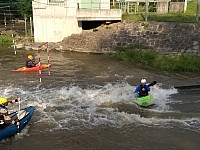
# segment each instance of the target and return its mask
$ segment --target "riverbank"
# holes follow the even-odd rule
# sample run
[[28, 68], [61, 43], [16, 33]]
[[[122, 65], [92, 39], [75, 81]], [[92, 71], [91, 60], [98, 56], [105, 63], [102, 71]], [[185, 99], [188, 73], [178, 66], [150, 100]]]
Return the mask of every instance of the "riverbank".
[[[124, 21], [115, 23], [108, 25], [99, 27], [95, 29], [88, 30], [84, 30], [82, 34], [75, 34], [65, 38], [61, 42], [55, 43], [34, 43], [32, 38], [23, 38], [18, 35], [14, 36], [15, 45], [17, 49], [35, 50], [48, 50], [54, 50], [62, 52], [69, 51], [84, 53], [93, 53], [104, 54], [117, 53], [115, 56], [120, 59], [125, 60], [129, 59], [130, 62], [134, 62], [134, 64], [139, 61], [144, 62], [148, 62], [145, 64], [152, 64], [149, 67], [157, 68], [162, 70], [173, 71], [199, 71], [199, 67], [200, 45], [200, 40], [198, 37], [200, 33], [200, 25], [193, 23], [187, 23], [147, 22]], [[140, 53], [136, 54], [132, 51], [136, 48], [142, 49], [143, 52], [147, 52], [145, 55]], [[149, 56], [148, 52], [150, 49], [156, 53], [150, 53], [154, 55], [150, 57]], [[123, 47], [123, 52], [119, 50]], [[146, 55], [148, 55], [148, 59], [146, 59]], [[136, 49], [136, 53], [138, 52]]]
[[[95, 30], [83, 30], [83, 34], [74, 34], [68, 37], [64, 38], [61, 42], [55, 43], [48, 43], [49, 50], [67, 51], [71, 51], [93, 53], [111, 53], [116, 52], [116, 47], [126, 47], [130, 45], [148, 46], [153, 48], [156, 51], [163, 54], [172, 55], [181, 55], [186, 54], [196, 56], [200, 56], [200, 41], [199, 37], [200, 33], [200, 24], [192, 23], [183, 23], [161, 22], [147, 22], [149, 23], [134, 21], [121, 21], [123, 22], [114, 23], [107, 26], [101, 26]], [[29, 39], [16, 40], [16, 47], [19, 48], [31, 49], [35, 50], [40, 49], [45, 49], [44, 43], [31, 43]]]

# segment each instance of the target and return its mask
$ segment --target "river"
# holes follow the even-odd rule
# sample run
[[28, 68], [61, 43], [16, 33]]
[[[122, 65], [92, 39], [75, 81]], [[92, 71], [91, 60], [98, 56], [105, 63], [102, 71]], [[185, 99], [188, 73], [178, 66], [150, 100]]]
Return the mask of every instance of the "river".
[[[17, 150], [93, 150], [199, 150], [200, 146], [200, 88], [197, 86], [182, 88], [173, 88], [191, 85], [200, 85], [200, 79], [199, 74], [184, 73], [183, 74], [164, 72], [153, 69], [145, 70], [126, 62], [120, 62], [106, 55], [68, 52], [49, 51], [51, 68], [42, 71], [42, 83], [37, 72], [22, 73], [10, 71], [24, 66], [26, 58], [30, 54], [34, 55], [38, 59], [38, 51], [18, 50], [16, 56], [12, 48], [0, 48], [0, 97], [7, 97], [9, 100], [17, 97], [22, 97], [21, 108], [33, 105], [36, 107], [34, 114], [29, 123], [21, 133], [13, 138], [1, 141], [0, 149]], [[156, 80], [159, 83], [150, 89], [154, 99], [156, 105], [148, 109], [142, 108], [134, 104], [133, 91], [142, 78], [146, 78], [148, 82]], [[40, 54], [41, 63], [48, 63], [48, 53], [43, 51]], [[18, 104], [9, 107], [11, 111], [18, 110]]]

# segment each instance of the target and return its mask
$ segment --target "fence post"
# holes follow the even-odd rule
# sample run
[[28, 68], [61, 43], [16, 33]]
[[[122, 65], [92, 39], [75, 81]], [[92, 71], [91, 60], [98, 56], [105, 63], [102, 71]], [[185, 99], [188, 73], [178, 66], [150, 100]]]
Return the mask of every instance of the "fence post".
[[32, 21], [32, 17], [30, 17], [30, 22], [31, 34], [31, 38], [33, 35], [33, 30]]
[[4, 12], [4, 21], [5, 29], [7, 27], [6, 20], [6, 16]]
[[199, 19], [199, 0], [197, 0], [197, 4], [196, 13], [196, 20], [198, 23]]
[[184, 14], [186, 12], [187, 8], [187, 0], [185, 0], [184, 7]]
[[27, 37], [27, 27], [26, 20], [27, 22], [27, 17], [25, 16], [24, 20], [25, 18], [25, 37]]

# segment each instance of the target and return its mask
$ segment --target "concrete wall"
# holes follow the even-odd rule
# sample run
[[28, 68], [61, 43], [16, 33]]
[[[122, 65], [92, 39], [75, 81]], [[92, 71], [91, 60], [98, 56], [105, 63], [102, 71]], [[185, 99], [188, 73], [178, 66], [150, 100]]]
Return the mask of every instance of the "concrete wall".
[[103, 20], [121, 20], [122, 12], [120, 9], [105, 9], [101, 10], [85, 9], [81, 9], [77, 11], [77, 19], [80, 21], [88, 21]]
[[48, 4], [49, 0], [35, 0], [33, 1], [38, 2], [44, 4]]
[[[67, 0], [63, 3], [55, 3], [51, 2], [51, 3], [47, 0], [34, 0], [36, 1], [32, 1], [33, 15], [34, 34], [34, 38], [35, 42], [58, 42], [62, 41], [64, 37], [68, 37], [72, 34], [77, 34], [82, 33], [82, 21], [90, 21], [103, 20], [107, 21], [116, 20], [121, 20], [121, 16], [122, 16], [121, 10], [109, 9], [78, 9], [78, 7], [77, 3], [83, 1], [81, 0]], [[102, 5], [102, 7], [107, 8], [110, 8], [110, 4], [109, 0], [99, 0], [102, 2], [107, 2], [106, 5]], [[90, 1], [94, 1], [96, 0], [92, 0]], [[109, 7], [108, 6], [109, 3]]]
[[82, 31], [82, 26], [80, 22], [77, 22], [76, 14], [76, 10], [77, 4], [72, 2], [68, 1], [68, 6], [70, 6], [69, 8], [57, 6], [52, 6], [44, 4], [43, 4], [33, 1], [32, 4], [33, 8], [33, 12], [34, 36], [35, 42], [57, 42], [61, 41], [64, 37], [70, 36], [73, 33], [81, 33]]

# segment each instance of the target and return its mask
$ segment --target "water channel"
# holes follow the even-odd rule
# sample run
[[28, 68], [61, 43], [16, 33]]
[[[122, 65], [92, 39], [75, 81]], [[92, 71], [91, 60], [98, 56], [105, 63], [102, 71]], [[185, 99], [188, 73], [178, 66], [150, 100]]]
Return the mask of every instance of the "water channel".
[[[199, 74], [189, 73], [172, 73], [160, 71], [153, 69], [146, 70], [126, 62], [120, 62], [106, 55], [66, 52], [50, 51], [50, 58], [51, 68], [42, 71], [42, 82], [39, 82], [39, 77], [38, 72], [21, 73], [19, 72], [11, 72], [11, 70], [24, 66], [27, 55], [32, 54], [38, 59], [38, 51], [18, 50], [16, 56], [11, 48], [0, 48], [0, 97], [6, 97], [10, 99], [17, 97], [22, 97], [21, 107], [26, 107], [32, 105], [36, 107], [34, 114], [31, 120], [24, 130], [13, 138], [0, 142], [1, 149], [18, 150], [86, 150], [145, 150], [149, 149], [154, 150], [199, 150], [200, 146], [200, 88], [197, 86], [185, 88], [173, 88], [191, 85], [200, 85], [200, 79]], [[148, 82], [156, 80], [158, 84], [151, 88], [151, 94], [153, 94], [155, 106], [146, 110], [134, 104], [133, 91], [138, 84], [141, 78], [146, 78]], [[48, 63], [47, 52], [43, 51], [40, 54], [41, 63]], [[16, 105], [10, 107], [11, 111], [19, 107]]]

